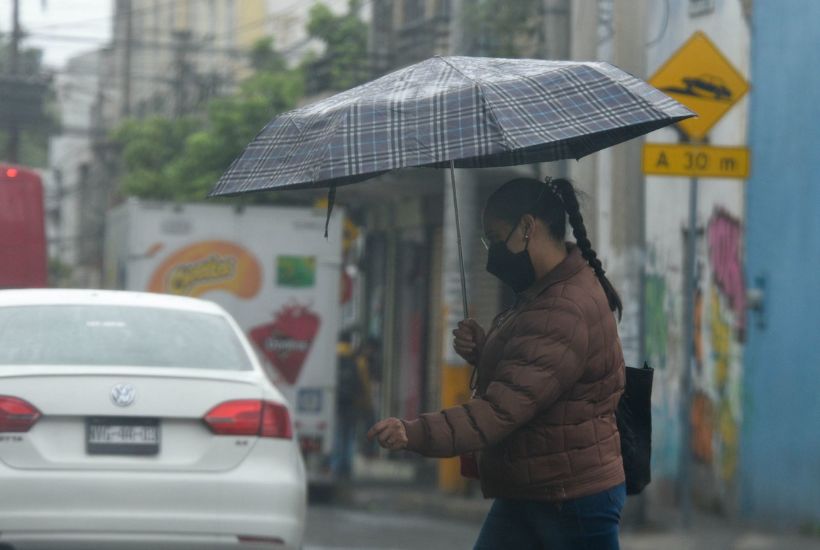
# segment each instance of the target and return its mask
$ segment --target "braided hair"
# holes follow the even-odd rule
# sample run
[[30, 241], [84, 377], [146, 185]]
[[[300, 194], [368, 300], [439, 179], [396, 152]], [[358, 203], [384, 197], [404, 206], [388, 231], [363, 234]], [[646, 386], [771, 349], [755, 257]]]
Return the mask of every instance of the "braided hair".
[[530, 178], [517, 178], [507, 182], [490, 196], [485, 207], [485, 216], [512, 224], [516, 224], [524, 214], [530, 214], [539, 219], [545, 224], [552, 238], [560, 242], [566, 239], [566, 223], [568, 219], [581, 254], [593, 270], [605, 293], [611, 310], [617, 313], [620, 321], [623, 309], [621, 298], [607, 277], [600, 260], [589, 239], [580, 209], [577, 192], [571, 182], [565, 179], [553, 179], [548, 177], [545, 182]]

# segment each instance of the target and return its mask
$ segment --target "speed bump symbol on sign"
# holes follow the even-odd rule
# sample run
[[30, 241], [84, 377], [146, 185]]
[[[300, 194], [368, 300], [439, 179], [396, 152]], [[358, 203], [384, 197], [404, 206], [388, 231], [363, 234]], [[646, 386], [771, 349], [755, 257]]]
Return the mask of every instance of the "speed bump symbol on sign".
[[745, 79], [734, 66], [730, 63], [704, 33], [696, 32], [655, 74], [648, 82], [655, 87], [687, 106], [698, 114], [698, 118], [690, 118], [677, 124], [690, 139], [702, 140], [708, 132], [725, 114], [736, 103], [747, 93], [749, 86]]

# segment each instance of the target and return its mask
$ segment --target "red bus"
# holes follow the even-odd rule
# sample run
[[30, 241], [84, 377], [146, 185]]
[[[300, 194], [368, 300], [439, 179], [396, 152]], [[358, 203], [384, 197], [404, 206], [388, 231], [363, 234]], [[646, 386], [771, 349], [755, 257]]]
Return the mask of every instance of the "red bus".
[[23, 167], [0, 163], [0, 288], [33, 288], [47, 286], [47, 246], [45, 230], [44, 201], [43, 188], [41, 178], [35, 171]]

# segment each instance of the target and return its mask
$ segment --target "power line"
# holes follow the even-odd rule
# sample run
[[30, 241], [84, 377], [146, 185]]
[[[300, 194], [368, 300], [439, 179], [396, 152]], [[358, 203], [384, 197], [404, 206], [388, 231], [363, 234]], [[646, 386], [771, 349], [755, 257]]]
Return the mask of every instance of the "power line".
[[[213, 40], [220, 37], [223, 38], [233, 33], [257, 26], [265, 23], [273, 19], [282, 15], [286, 15], [294, 9], [303, 4], [303, 2], [297, 0], [296, 2], [278, 11], [266, 14], [264, 17], [248, 22], [233, 28], [221, 35], [216, 35], [210, 39]], [[311, 0], [311, 7], [316, 4], [320, 0]]]
[[[53, 23], [30, 28], [29, 30], [39, 30], [59, 28], [69, 26], [81, 26], [90, 23], [111, 19], [113, 18], [115, 14], [108, 16], [104, 16], [71, 21], [58, 23]], [[176, 3], [176, 0], [171, 0], [157, 6], [139, 8], [135, 8], [121, 14], [126, 15], [129, 13], [133, 15], [141, 13], [147, 13], [155, 10], [160, 11], [172, 6]]]
[[[99, 44], [101, 40], [96, 37], [73, 35], [30, 33], [28, 36], [36, 37], [40, 41], [52, 41], [75, 42]], [[173, 50], [179, 46], [175, 42], [161, 41], [154, 41], [132, 40], [130, 45], [135, 48], [152, 49], [168, 49]], [[248, 51], [243, 49], [233, 48], [204, 47], [197, 50], [207, 53], [220, 53], [238, 56], [245, 56], [250, 55]]]
[[[197, 40], [198, 43], [213, 43], [234, 33], [263, 24], [279, 16], [287, 13], [302, 3], [296, 2], [285, 8], [273, 13], [267, 14], [263, 17], [234, 27], [223, 33], [203, 37]], [[26, 37], [35, 38], [39, 41], [72, 42], [95, 44], [100, 44], [101, 40], [98, 36], [52, 33], [33, 32], [29, 30], [25, 33]], [[166, 41], [130, 40], [132, 47], [147, 49], [166, 49], [173, 50], [178, 47], [178, 43]], [[240, 48], [220, 47], [205, 47], [197, 50], [208, 53], [219, 53], [238, 56], [246, 56], [250, 54], [248, 50]], [[289, 53], [303, 46], [313, 38], [309, 37], [280, 51]], [[368, 0], [361, 5], [360, 9], [372, 3], [374, 0]], [[132, 13], [141, 13], [149, 10], [142, 9], [140, 10], [132, 10]], [[172, 2], [163, 6], [167, 7], [173, 4]], [[318, 0], [313, 0], [313, 4], [317, 4]], [[116, 38], [110, 41], [115, 42]]]
[[[286, 8], [272, 13], [267, 14], [263, 17], [234, 27], [222, 33], [202, 37], [202, 42], [213, 42], [219, 39], [228, 37], [234, 33], [263, 24], [274, 18], [287, 13], [299, 6], [302, 2], [297, 1]], [[92, 36], [70, 35], [36, 32], [40, 29], [49, 28], [45, 26], [40, 28], [28, 29], [25, 33], [27, 37], [36, 37], [38, 40], [99, 43], [101, 38]], [[172, 42], [147, 41], [132, 41], [133, 46], [149, 48], [173, 48], [177, 46]], [[233, 48], [224, 48], [224, 52], [217, 53], [229, 53], [246, 54], [245, 50]], [[131, 10], [130, 14], [142, 13], [150, 10], [143, 9], [141, 10]], [[163, 6], [167, 7], [175, 3], [171, 2]], [[157, 29], [143, 29], [149, 32]], [[319, 0], [313, 0], [314, 4]]]
[[[80, 71], [69, 69], [57, 69], [49, 71], [52, 74], [83, 77], [102, 77], [101, 80], [107, 77], [114, 77], [114, 75], [103, 75], [99, 72], [91, 71]], [[167, 77], [161, 77], [153, 74], [137, 73], [131, 72], [131, 77], [136, 80], [140, 80], [148, 82], [165, 83], [172, 83], [174, 79]]]

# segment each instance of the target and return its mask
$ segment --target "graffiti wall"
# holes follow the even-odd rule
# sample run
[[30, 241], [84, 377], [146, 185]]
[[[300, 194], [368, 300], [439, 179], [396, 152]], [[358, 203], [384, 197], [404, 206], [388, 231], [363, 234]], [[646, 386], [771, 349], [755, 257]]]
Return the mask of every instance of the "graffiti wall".
[[644, 346], [645, 358], [655, 370], [655, 379], [653, 395], [653, 477], [668, 484], [676, 479], [681, 454], [680, 387], [682, 358], [680, 347], [682, 325], [683, 303], [681, 299], [681, 261], [677, 250], [673, 249], [671, 256], [662, 242], [656, 240], [650, 247], [647, 270], [644, 282]]
[[[741, 384], [743, 380], [742, 360], [745, 334], [746, 284], [744, 280], [745, 181], [730, 179], [700, 178], [696, 207], [696, 288], [692, 292], [694, 315], [691, 341], [685, 341], [684, 315], [686, 310], [683, 270], [688, 233], [689, 177], [646, 177], [645, 206], [647, 254], [644, 264], [644, 355], [656, 369], [653, 405], [653, 485], [651, 489], [674, 504], [682, 457], [690, 461], [695, 502], [713, 509], [735, 510], [737, 499], [740, 429], [744, 422]], [[751, 33], [742, 2], [716, 2], [713, 8], [693, 18], [689, 2], [649, 3], [647, 34], [658, 38], [647, 47], [647, 75], [651, 77], [696, 32], [705, 33], [732, 65], [743, 75], [749, 75]], [[708, 132], [709, 145], [740, 147], [746, 143], [748, 122], [748, 96], [740, 99]], [[681, 386], [686, 348], [692, 349], [692, 390], [689, 413], [683, 414]], [[647, 136], [647, 143], [678, 143], [682, 137], [672, 129], [664, 129]], [[688, 449], [681, 448], [685, 432], [690, 436]]]
[[742, 348], [745, 332], [745, 284], [743, 276], [743, 232], [741, 220], [718, 205], [709, 218], [703, 240], [706, 257], [700, 279], [702, 303], [696, 324], [696, 347], [703, 351], [696, 358], [695, 393], [691, 417], [693, 436], [693, 457], [712, 472], [718, 494], [713, 496], [719, 500], [729, 499], [735, 485], [738, 461], [739, 430], [742, 419], [741, 386], [742, 380]]
[[689, 419], [681, 419], [681, 383], [683, 371], [683, 320], [685, 308], [682, 268], [684, 262], [685, 234], [660, 230], [669, 222], [650, 216], [649, 246], [644, 287], [645, 328], [644, 337], [645, 357], [656, 370], [653, 398], [653, 471], [660, 484], [671, 488], [677, 479], [682, 452], [682, 429], [691, 429], [691, 448], [687, 454], [695, 465], [695, 493], [712, 505], [731, 507], [734, 499], [739, 455], [739, 433], [742, 420], [742, 354], [745, 331], [745, 282], [743, 278], [743, 225], [739, 217], [733, 214], [717, 200], [708, 200], [702, 209], [711, 208], [700, 216], [697, 249], [697, 288], [694, 296], [693, 387]]

